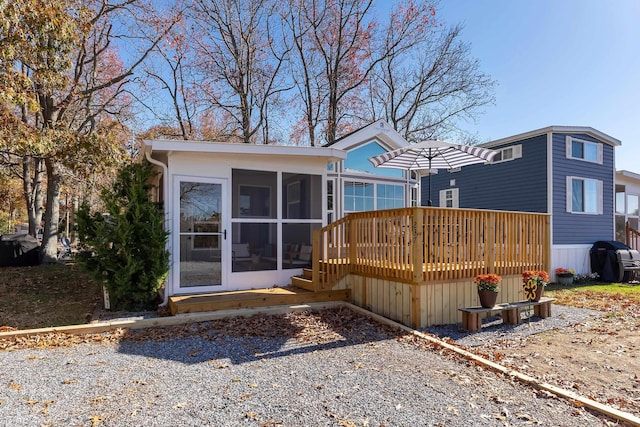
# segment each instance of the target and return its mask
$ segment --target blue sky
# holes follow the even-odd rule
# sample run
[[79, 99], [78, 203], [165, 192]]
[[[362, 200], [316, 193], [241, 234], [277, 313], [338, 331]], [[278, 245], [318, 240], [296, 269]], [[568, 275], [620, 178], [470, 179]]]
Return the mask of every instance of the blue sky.
[[552, 125], [590, 126], [622, 141], [622, 146], [616, 149], [616, 170], [624, 169], [640, 173], [640, 137], [634, 126], [640, 119], [640, 0], [535, 0], [442, 0], [439, 9], [440, 17], [448, 26], [460, 22], [464, 24], [463, 39], [471, 44], [471, 54], [480, 60], [482, 71], [491, 75], [497, 82], [495, 105], [486, 107], [485, 113], [477, 117], [475, 122], [461, 123], [464, 129], [476, 134], [481, 141], [492, 140]]

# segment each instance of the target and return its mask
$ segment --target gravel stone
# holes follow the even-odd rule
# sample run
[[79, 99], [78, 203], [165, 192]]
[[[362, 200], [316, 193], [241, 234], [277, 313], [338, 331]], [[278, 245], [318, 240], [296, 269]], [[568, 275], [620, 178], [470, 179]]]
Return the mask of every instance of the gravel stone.
[[[181, 335], [165, 341], [140, 340], [122, 341], [116, 345], [99, 343], [43, 350], [17, 350], [0, 353], [0, 425], [5, 426], [261, 426], [531, 426], [572, 426], [603, 425], [603, 420], [587, 410], [432, 347], [417, 345], [408, 338], [363, 318], [338, 331], [337, 338], [324, 342], [285, 336], [250, 336], [224, 335], [219, 323], [211, 323], [210, 337]], [[570, 322], [590, 313], [565, 312], [554, 305], [552, 318], [546, 319], [544, 324]], [[505, 332], [498, 326], [489, 326], [474, 337], [485, 333], [504, 334], [532, 326], [521, 325]], [[459, 335], [458, 339], [471, 340], [454, 327], [449, 330]]]
[[552, 304], [551, 309], [551, 316], [543, 319], [532, 315], [533, 309], [529, 314], [523, 309], [521, 313], [521, 323], [514, 325], [504, 324], [499, 314], [485, 318], [481, 330], [474, 332], [470, 332], [461, 328], [461, 324], [444, 325], [425, 328], [421, 330], [441, 338], [448, 337], [457, 344], [469, 347], [478, 347], [497, 339], [506, 340], [514, 340], [553, 329], [563, 328], [580, 323], [593, 318], [599, 317], [604, 314], [598, 311], [567, 306]]

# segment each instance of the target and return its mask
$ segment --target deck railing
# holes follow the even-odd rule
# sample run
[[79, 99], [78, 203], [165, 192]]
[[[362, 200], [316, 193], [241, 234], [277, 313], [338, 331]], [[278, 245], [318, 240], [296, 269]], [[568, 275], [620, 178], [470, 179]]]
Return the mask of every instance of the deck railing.
[[626, 244], [633, 249], [640, 250], [640, 233], [637, 229], [636, 231], [627, 221], [625, 225]]
[[549, 215], [531, 213], [483, 210], [416, 207], [399, 209], [353, 213], [315, 232], [313, 253], [320, 256], [314, 256], [313, 279], [318, 289], [328, 289], [343, 277], [351, 273], [409, 283], [467, 278], [483, 273], [494, 273], [502, 275], [518, 274], [527, 269], [548, 269], [550, 253]]

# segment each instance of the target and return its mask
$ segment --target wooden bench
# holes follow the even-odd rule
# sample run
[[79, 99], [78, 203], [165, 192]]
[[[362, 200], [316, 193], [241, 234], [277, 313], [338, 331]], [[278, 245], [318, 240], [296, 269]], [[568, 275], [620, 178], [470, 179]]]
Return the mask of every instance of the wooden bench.
[[494, 311], [501, 311], [501, 315], [503, 322], [510, 325], [514, 325], [520, 323], [521, 309], [533, 306], [534, 310], [534, 315], [541, 318], [546, 318], [551, 316], [551, 304], [556, 298], [543, 297], [538, 301], [523, 301], [508, 303], [498, 304], [490, 308], [486, 308], [479, 306], [473, 307], [459, 308], [458, 310], [462, 312], [462, 328], [469, 331], [477, 331], [481, 329], [482, 325], [482, 314]]

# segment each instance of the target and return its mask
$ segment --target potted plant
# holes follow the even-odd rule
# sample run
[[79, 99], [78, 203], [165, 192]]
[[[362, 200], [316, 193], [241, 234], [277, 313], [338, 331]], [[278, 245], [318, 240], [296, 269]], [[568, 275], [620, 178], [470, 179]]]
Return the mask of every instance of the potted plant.
[[529, 301], [539, 301], [542, 296], [545, 287], [550, 281], [548, 273], [543, 270], [527, 270], [522, 273], [523, 290], [525, 299]]
[[575, 274], [575, 270], [562, 268], [563, 267], [560, 267], [555, 269], [556, 278], [558, 283], [562, 285], [570, 285], [573, 283]]
[[480, 274], [475, 277], [474, 282], [477, 286], [478, 294], [481, 306], [485, 308], [490, 308], [494, 307], [496, 302], [498, 293], [500, 289], [499, 284], [502, 280], [501, 276], [494, 274]]

